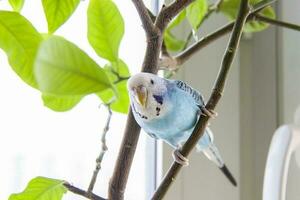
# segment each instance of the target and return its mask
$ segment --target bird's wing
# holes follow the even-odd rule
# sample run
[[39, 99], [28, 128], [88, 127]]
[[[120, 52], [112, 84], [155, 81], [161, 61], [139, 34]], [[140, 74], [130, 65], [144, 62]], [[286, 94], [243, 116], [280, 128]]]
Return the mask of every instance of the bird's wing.
[[205, 105], [204, 99], [202, 95], [196, 90], [194, 89], [190, 86], [184, 82], [179, 80], [175, 80], [174, 82], [177, 87], [178, 88], [184, 91], [193, 98], [198, 105], [201, 106]]

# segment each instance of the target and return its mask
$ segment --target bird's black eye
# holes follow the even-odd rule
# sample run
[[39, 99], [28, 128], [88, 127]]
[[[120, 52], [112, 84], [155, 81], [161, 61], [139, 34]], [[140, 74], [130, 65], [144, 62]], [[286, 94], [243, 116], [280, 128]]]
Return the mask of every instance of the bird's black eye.
[[153, 86], [154, 82], [151, 78], [150, 82]]

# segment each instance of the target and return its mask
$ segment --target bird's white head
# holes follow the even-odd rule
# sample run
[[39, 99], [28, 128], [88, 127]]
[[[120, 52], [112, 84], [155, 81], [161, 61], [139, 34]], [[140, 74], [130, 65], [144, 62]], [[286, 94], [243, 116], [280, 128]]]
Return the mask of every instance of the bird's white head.
[[138, 73], [130, 78], [127, 85], [131, 102], [132, 108], [133, 106], [133, 111], [137, 113], [141, 117], [145, 120], [148, 120], [162, 116], [166, 110], [166, 106], [164, 106], [164, 101], [166, 97], [167, 89], [167, 80], [160, 77], [156, 75], [149, 73]]

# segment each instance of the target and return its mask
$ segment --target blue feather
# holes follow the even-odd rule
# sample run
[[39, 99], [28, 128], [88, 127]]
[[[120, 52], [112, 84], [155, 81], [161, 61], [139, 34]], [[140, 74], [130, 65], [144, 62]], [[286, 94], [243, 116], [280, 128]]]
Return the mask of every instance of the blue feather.
[[153, 95], [153, 96], [156, 101], [157, 102], [162, 105], [163, 103], [163, 97], [159, 95]]

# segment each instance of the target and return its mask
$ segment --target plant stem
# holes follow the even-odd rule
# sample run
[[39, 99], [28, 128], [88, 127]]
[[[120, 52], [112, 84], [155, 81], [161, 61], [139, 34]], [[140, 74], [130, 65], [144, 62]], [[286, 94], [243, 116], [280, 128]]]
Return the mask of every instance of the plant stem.
[[[223, 92], [228, 73], [232, 63], [234, 57], [242, 34], [242, 30], [247, 18], [249, 14], [249, 9], [248, 0], [241, 0], [241, 2], [236, 22], [235, 22], [228, 46], [224, 55], [221, 65], [220, 70], [211, 95], [206, 106], [207, 109], [212, 110], [215, 108], [221, 97]], [[209, 118], [210, 117], [201, 115], [200, 119], [199, 119], [193, 132], [189, 138], [183, 146], [180, 151], [183, 156], [187, 157], [198, 141], [203, 134], [208, 122]], [[176, 162], [174, 162], [170, 168], [164, 178], [162, 182], [154, 194], [152, 198], [154, 200], [162, 199], [170, 187], [173, 181], [174, 181], [182, 166]]]
[[[199, 29], [205, 20], [209, 18], [212, 13], [217, 12], [218, 12], [218, 11], [220, 7], [223, 2], [223, 0], [218, 0], [218, 1], [213, 4], [214, 5], [209, 6], [209, 8], [207, 12], [203, 18], [201, 22], [197, 27], [197, 31]], [[186, 40], [185, 39], [185, 44], [183, 48], [183, 50], [187, 49], [189, 43], [193, 35], [193, 33], [191, 30], [190, 32]]]
[[164, 30], [173, 18], [181, 11], [194, 1], [195, 0], [176, 0], [168, 6], [163, 6], [157, 17], [156, 22], [155, 20], [155, 25], [162, 33]]
[[[232, 22], [228, 24], [208, 35], [204, 37], [200, 40], [194, 44], [192, 45], [187, 49], [180, 53], [172, 59], [175, 59], [177, 64], [181, 65], [186, 61], [193, 55], [198, 51], [217, 39], [225, 35], [231, 31], [233, 27], [235, 22]], [[262, 1], [255, 5], [254, 6], [249, 15], [247, 18], [247, 21], [250, 21], [254, 19], [257, 13], [261, 11], [264, 8], [268, 6], [275, 1], [273, 0], [270, 0], [266, 1]]]
[[181, 65], [186, 61], [193, 55], [198, 51], [206, 46], [217, 39], [225, 35], [231, 31], [233, 27], [234, 23], [230, 23], [220, 28], [214, 32], [204, 37], [194, 44], [187, 49], [176, 56], [174, 58], [178, 62], [175, 62], [179, 65]]
[[112, 103], [107, 103], [109, 104], [104, 104], [108, 111], [108, 114], [106, 123], [101, 136], [101, 150], [99, 155], [96, 160], [96, 166], [93, 172], [93, 176], [92, 177], [87, 191], [88, 193], [88, 194], [92, 195], [93, 190], [97, 179], [98, 174], [101, 168], [101, 164], [104, 156], [106, 152], [108, 149], [106, 143], [106, 135], [109, 130], [109, 127], [112, 115], [112, 110], [111, 112], [110, 105]]
[[258, 20], [259, 21], [268, 23], [274, 25], [279, 26], [290, 29], [298, 31], [300, 31], [300, 25], [290, 23], [274, 19], [269, 18], [261, 15], [260, 14], [256, 14], [254, 20]]
[[95, 200], [108, 200], [106, 199], [101, 197], [93, 193], [89, 194], [88, 192], [74, 186], [66, 182], [66, 183], [63, 184], [69, 191], [74, 193], [75, 194], [85, 197], [88, 199]]

